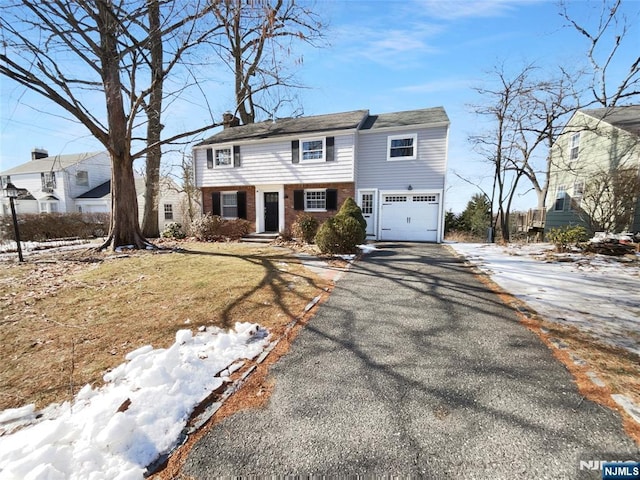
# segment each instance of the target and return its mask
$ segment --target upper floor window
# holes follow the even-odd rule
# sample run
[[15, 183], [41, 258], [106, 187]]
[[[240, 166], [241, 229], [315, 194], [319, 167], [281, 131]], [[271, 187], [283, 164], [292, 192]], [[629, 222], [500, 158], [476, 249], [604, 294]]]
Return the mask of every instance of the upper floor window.
[[561, 185], [557, 187], [556, 192], [556, 198], [554, 206], [554, 210], [557, 211], [564, 211], [565, 200], [566, 196], [566, 190], [564, 185]]
[[89, 182], [88, 171], [81, 170], [76, 172], [76, 185], [79, 186], [89, 186]]
[[7, 184], [11, 182], [11, 180], [10, 176], [6, 175], [8, 176], [2, 176], [0, 180], [1, 180], [1, 186], [3, 190], [6, 188]]
[[172, 204], [164, 204], [164, 219], [167, 220], [173, 220], [173, 208]]
[[231, 148], [224, 148], [220, 149], [215, 149], [215, 167], [226, 167], [232, 165], [232, 157]]
[[407, 135], [397, 135], [388, 137], [388, 152], [387, 160], [395, 160], [416, 159], [417, 141], [417, 134], [409, 134]]
[[578, 159], [579, 154], [580, 134], [579, 132], [572, 135], [570, 141], [570, 148], [569, 157], [570, 161], [574, 161]]
[[320, 161], [324, 161], [325, 157], [325, 139], [310, 139], [308, 140], [301, 140], [301, 153], [300, 153], [302, 161], [311, 161], [315, 160]]
[[47, 192], [52, 192], [56, 187], [56, 183], [55, 172], [41, 172], [42, 191]]

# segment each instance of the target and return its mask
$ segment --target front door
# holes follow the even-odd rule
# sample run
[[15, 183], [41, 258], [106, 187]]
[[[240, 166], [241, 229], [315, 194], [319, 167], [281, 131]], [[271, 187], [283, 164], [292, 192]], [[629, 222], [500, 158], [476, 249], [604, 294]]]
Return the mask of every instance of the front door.
[[367, 237], [375, 237], [376, 232], [375, 227], [375, 196], [373, 191], [360, 191], [360, 206], [363, 216], [367, 223], [366, 229], [366, 233]]
[[278, 196], [279, 198], [278, 192], [265, 192], [264, 196], [265, 232], [278, 232], [279, 228], [279, 209], [278, 202], [279, 204]]

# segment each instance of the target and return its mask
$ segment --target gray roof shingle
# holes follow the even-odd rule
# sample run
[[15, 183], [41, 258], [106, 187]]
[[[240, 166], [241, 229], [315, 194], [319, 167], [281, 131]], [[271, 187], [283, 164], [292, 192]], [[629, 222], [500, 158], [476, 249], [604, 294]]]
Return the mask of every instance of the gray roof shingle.
[[360, 125], [368, 114], [367, 109], [333, 114], [304, 117], [279, 119], [274, 122], [270, 120], [262, 122], [234, 127], [229, 127], [201, 142], [197, 146], [222, 143], [240, 140], [260, 139], [302, 133], [312, 133], [328, 131], [354, 129]]
[[632, 105], [628, 106], [623, 106], [607, 108], [589, 109], [582, 110], [580, 111], [590, 116], [606, 122], [619, 128], [635, 135], [640, 136], [640, 105]]
[[88, 152], [90, 153], [85, 153], [62, 155], [52, 156], [35, 160], [31, 160], [5, 171], [0, 172], [1, 175], [7, 175], [29, 173], [33, 173], [53, 171], [59, 171], [76, 164], [81, 161], [103, 153], [105, 152]]
[[441, 123], [449, 123], [449, 119], [443, 107], [435, 107], [431, 108], [380, 114], [378, 115], [370, 115], [361, 130], [372, 130], [384, 128], [418, 125], [423, 125]]

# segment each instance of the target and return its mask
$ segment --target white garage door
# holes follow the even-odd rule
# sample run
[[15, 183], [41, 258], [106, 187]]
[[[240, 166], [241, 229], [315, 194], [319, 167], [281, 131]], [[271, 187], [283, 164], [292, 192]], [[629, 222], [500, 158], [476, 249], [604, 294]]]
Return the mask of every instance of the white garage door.
[[410, 194], [382, 194], [381, 205], [381, 240], [408, 241], [420, 241], [437, 242], [437, 237], [439, 202], [439, 194], [432, 194], [412, 193]]

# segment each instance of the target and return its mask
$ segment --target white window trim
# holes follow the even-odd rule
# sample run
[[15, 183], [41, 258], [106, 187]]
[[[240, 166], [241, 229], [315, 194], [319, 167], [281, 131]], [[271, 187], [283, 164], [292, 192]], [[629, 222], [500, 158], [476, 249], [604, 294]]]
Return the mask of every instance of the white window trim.
[[[222, 169], [233, 168], [234, 164], [233, 153], [233, 147], [222, 147], [218, 148], [213, 148], [213, 165], [214, 169]], [[217, 162], [218, 156], [218, 152], [224, 150], [229, 150], [230, 154], [230, 161], [228, 165], [219, 165]]]
[[[326, 161], [326, 137], [316, 137], [314, 138], [301, 138], [299, 141], [299, 163], [309, 164], [312, 163], [322, 163]], [[303, 146], [305, 142], [312, 142], [315, 141], [322, 141], [322, 157], [318, 159], [303, 159], [304, 150]]]
[[236, 202], [235, 206], [237, 214], [238, 204], [237, 195], [238, 191], [222, 191], [220, 196], [220, 214], [222, 218], [227, 219], [236, 219], [240, 218], [237, 215], [233, 217], [224, 215], [224, 195], [235, 195]]
[[[417, 159], [417, 150], [418, 146], [417, 139], [417, 133], [413, 133], [411, 134], [393, 135], [387, 137], [387, 161], [396, 161], [413, 160]], [[413, 139], [413, 156], [395, 157], [391, 157], [391, 145], [393, 140], [406, 139], [409, 138]]]
[[[564, 185], [558, 185], [556, 188], [556, 194], [554, 199], [553, 210], [555, 212], [559, 212], [566, 211], [567, 207], [566, 205], [567, 197], [567, 193], [566, 186]], [[557, 202], [560, 198], [559, 193], [561, 190], [563, 194], [562, 198], [563, 200], [563, 208], [558, 210], [557, 206]]]
[[[174, 217], [173, 204], [169, 203], [164, 203], [163, 205], [164, 219], [165, 221], [169, 220], [173, 221]], [[171, 218], [167, 218], [167, 213], [171, 213]], [[169, 209], [166, 208], [169, 207]]]
[[[326, 195], [327, 189], [305, 189], [304, 192], [304, 211], [307, 212], [325, 212], [327, 211], [326, 206]], [[324, 209], [312, 208], [307, 208], [307, 193], [309, 192], [324, 192], [325, 194], [325, 207]]]
[[[569, 162], [574, 162], [578, 160], [580, 155], [581, 132], [577, 132], [572, 134], [569, 140]], [[572, 153], [574, 149], [577, 149], [575, 158], [572, 158]], [[574, 139], [577, 139], [576, 145], [574, 145]]]

